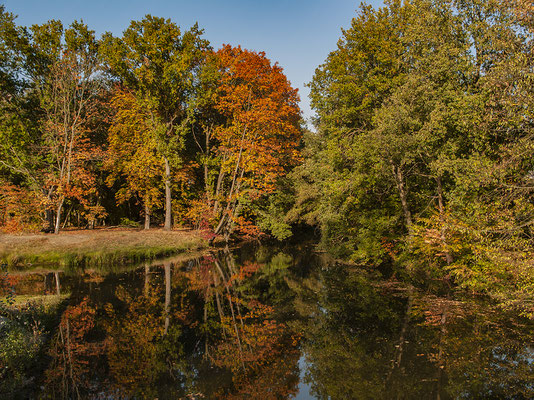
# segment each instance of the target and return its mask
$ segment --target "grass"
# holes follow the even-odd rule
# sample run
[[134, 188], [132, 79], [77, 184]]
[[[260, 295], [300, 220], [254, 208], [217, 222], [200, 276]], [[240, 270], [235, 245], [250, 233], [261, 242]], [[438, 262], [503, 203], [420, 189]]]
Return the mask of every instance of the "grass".
[[[52, 295], [18, 295], [14, 296], [12, 307], [19, 307], [28, 305], [30, 303], [37, 303], [42, 304], [46, 308], [55, 307], [61, 302], [69, 298], [70, 294]], [[7, 301], [0, 297], [0, 301]]]
[[191, 231], [185, 230], [166, 231], [160, 230], [143, 231], [139, 230], [121, 228], [119, 229], [105, 229], [90, 231], [63, 231], [59, 235], [47, 234], [17, 235], [0, 235], [0, 262], [6, 264], [9, 268], [50, 267], [68, 269], [74, 268], [103, 267], [113, 264], [131, 264], [200, 249], [207, 246], [207, 241]]

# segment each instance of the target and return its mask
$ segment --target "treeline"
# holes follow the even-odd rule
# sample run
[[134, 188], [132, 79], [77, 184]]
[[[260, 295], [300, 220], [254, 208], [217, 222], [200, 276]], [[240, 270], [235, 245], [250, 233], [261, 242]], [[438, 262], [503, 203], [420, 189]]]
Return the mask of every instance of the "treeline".
[[298, 162], [301, 136], [299, 98], [278, 65], [271, 63], [265, 54], [228, 46], [214, 51], [197, 25], [184, 32], [170, 20], [147, 15], [142, 21], [133, 21], [120, 38], [106, 32], [100, 39], [82, 22], [74, 22], [66, 29], [59, 20], [29, 27], [18, 26], [13, 15], [0, 6], [0, 222], [2, 231], [41, 230], [59, 231], [63, 226], [90, 226], [144, 220], [145, 229], [153, 223], [162, 224], [167, 230], [178, 224], [210, 229], [226, 238], [237, 229], [246, 234], [255, 234], [268, 214], [268, 196], [282, 177]]
[[121, 218], [145, 219], [147, 229], [152, 217], [168, 229], [179, 223], [208, 229], [227, 238], [236, 230], [253, 236], [264, 230], [283, 240], [298, 223], [315, 227], [321, 232], [323, 246], [337, 256], [363, 264], [403, 266], [397, 270], [423, 282], [446, 279], [474, 292], [487, 292], [504, 305], [519, 308], [525, 315], [534, 316], [534, 157], [534, 5], [528, 0], [391, 0], [378, 10], [364, 4], [310, 84], [317, 133], [302, 134], [298, 97], [277, 65], [271, 65], [264, 54], [226, 46], [214, 52], [197, 26], [183, 32], [169, 20], [151, 17], [132, 22], [121, 38], [106, 34], [99, 40], [83, 23], [73, 23], [67, 30], [57, 21], [29, 28], [16, 26], [13, 16], [2, 9], [0, 52], [1, 127], [0, 132], [1, 222], [5, 231], [39, 225], [43, 219], [57, 230], [66, 224], [118, 223]]
[[418, 279], [447, 278], [475, 292], [488, 292], [504, 303], [520, 307], [527, 315], [534, 315], [534, 270], [533, 266], [534, 212], [534, 56], [533, 52], [534, 6], [527, 0], [390, 0], [380, 10], [362, 4], [350, 28], [344, 31], [337, 47], [317, 70], [310, 85], [312, 104], [317, 112], [318, 134], [307, 135], [303, 164], [293, 173], [295, 202], [288, 216], [292, 220], [320, 226], [324, 245], [338, 256], [373, 265], [395, 262]]

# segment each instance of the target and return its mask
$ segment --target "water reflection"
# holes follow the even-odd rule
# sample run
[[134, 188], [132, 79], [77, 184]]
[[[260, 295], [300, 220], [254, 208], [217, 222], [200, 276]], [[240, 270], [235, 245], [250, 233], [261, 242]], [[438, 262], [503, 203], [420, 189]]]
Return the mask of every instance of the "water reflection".
[[[534, 397], [533, 325], [527, 321], [512, 318], [482, 302], [451, 295], [445, 298], [428, 295], [394, 281], [382, 279], [372, 272], [338, 265], [304, 247], [273, 248], [250, 246], [234, 252], [227, 249], [185, 261], [146, 265], [134, 270], [110, 273], [90, 271], [78, 274], [41, 274], [42, 292], [70, 294], [46, 349], [48, 364], [35, 385], [41, 388], [35, 396], [44, 399], [94, 398], [146, 399], [256, 399], [314, 398], [321, 399], [433, 399], [465, 398], [526, 399]], [[21, 275], [17, 296], [36, 284], [35, 274]]]

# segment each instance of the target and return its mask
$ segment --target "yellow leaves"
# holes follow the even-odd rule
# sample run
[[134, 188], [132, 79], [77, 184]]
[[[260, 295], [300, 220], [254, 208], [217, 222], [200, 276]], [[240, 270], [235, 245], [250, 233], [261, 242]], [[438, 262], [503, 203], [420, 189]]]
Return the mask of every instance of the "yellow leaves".
[[140, 191], [143, 195], [153, 193], [157, 187], [161, 186], [161, 182], [164, 171], [163, 158], [158, 150], [156, 135], [153, 125], [150, 121], [152, 117], [145, 104], [138, 99], [131, 93], [119, 87], [115, 93], [111, 102], [112, 106], [116, 111], [109, 132], [109, 147], [107, 168], [112, 171], [113, 178], [108, 179], [108, 184], [112, 183], [116, 176], [123, 176], [127, 182], [127, 188], [116, 198], [121, 202], [126, 201], [132, 193]]

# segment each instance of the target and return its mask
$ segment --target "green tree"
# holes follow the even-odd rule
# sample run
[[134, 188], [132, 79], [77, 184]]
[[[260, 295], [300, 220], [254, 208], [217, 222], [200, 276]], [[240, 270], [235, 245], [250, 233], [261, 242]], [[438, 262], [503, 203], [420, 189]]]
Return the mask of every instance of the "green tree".
[[391, 1], [378, 11], [364, 5], [326, 61], [317, 71], [311, 84], [312, 105], [317, 111], [317, 134], [307, 137], [306, 161], [294, 174], [296, 185], [295, 207], [289, 213], [293, 221], [307, 221], [320, 225], [325, 246], [338, 255], [360, 262], [378, 263], [398, 261], [401, 269], [454, 278], [460, 285], [491, 294], [506, 304], [512, 303], [528, 314], [533, 293], [530, 289], [534, 273], [530, 261], [532, 211], [531, 207], [532, 135], [532, 34], [529, 30], [529, 8], [502, 1], [454, 0], [413, 0], [408, 2]]
[[75, 199], [88, 207], [87, 195], [95, 190], [94, 175], [88, 167], [99, 157], [94, 145], [92, 126], [99, 117], [98, 100], [102, 92], [101, 65], [98, 55], [98, 45], [94, 33], [84, 23], [75, 21], [66, 30], [59, 21], [50, 21], [42, 25], [33, 25], [30, 30], [5, 23], [6, 29], [2, 31], [4, 48], [10, 56], [11, 74], [11, 85], [6, 83], [6, 87], [20, 88], [10, 95], [10, 110], [3, 115], [2, 122], [6, 127], [2, 132], [2, 166], [14, 175], [17, 183], [21, 183], [40, 195], [50, 224], [54, 226], [55, 232], [59, 231], [63, 207], [67, 199]]

